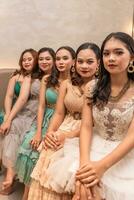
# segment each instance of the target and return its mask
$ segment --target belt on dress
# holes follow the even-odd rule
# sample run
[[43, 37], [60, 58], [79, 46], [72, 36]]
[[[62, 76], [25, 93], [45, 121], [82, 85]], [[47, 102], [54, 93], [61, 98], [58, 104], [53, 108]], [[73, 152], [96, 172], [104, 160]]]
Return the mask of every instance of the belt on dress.
[[77, 112], [73, 112], [67, 111], [67, 115], [73, 116], [72, 117], [76, 120], [81, 120], [81, 112], [75, 111]]
[[47, 103], [46, 107], [48, 108], [55, 109], [56, 104], [51, 104]]

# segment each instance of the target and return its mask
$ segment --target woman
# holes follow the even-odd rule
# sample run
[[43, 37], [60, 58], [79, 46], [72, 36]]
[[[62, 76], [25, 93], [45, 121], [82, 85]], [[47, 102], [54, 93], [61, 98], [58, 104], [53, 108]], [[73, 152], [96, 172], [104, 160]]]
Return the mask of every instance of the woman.
[[[72, 68], [71, 73], [71, 80], [64, 81], [60, 88], [59, 96], [55, 113], [50, 124], [45, 140], [45, 144], [48, 149], [47, 151], [42, 151], [38, 162], [32, 174], [32, 178], [33, 178], [28, 199], [37, 199], [42, 200], [49, 199], [71, 199], [70, 188], [64, 188], [66, 187], [69, 175], [69, 165], [71, 165], [70, 154], [73, 153], [75, 159], [75, 152], [78, 147], [78, 138], [80, 129], [81, 117], [81, 113], [83, 102], [83, 93], [85, 85], [93, 78], [95, 73], [98, 68], [99, 64], [99, 55], [100, 51], [98, 46], [94, 44], [90, 43], [83, 43], [78, 49], [76, 53], [76, 65]], [[60, 147], [61, 149], [54, 153], [55, 150], [59, 149]], [[61, 143], [65, 141], [64, 145]]]
[[40, 81], [36, 78], [38, 78], [37, 55], [36, 51], [32, 49], [27, 49], [21, 54], [19, 62], [21, 68], [20, 71], [16, 72], [16, 75], [12, 77], [9, 83], [7, 93], [13, 93], [14, 87], [18, 87], [18, 97], [12, 109], [11, 108], [11, 99], [7, 98], [8, 95], [6, 95], [6, 101], [5, 101], [8, 105], [6, 113], [8, 114], [6, 119], [2, 124], [0, 128], [0, 131], [2, 143], [2, 162], [3, 164], [7, 169], [6, 175], [4, 180], [2, 184], [2, 188], [1, 192], [2, 194], [6, 194], [10, 193], [11, 187], [13, 181], [14, 175], [14, 169], [17, 153], [18, 148], [23, 138], [25, 132], [29, 129], [31, 125], [34, 121], [36, 117], [37, 108], [38, 100], [38, 94], [40, 83]]
[[[27, 198], [29, 188], [30, 178], [31, 173], [37, 161], [39, 154], [37, 150], [38, 147], [42, 138], [45, 134], [50, 120], [54, 112], [56, 100], [57, 100], [59, 85], [62, 81], [68, 78], [69, 73], [68, 73], [70, 69], [73, 64], [75, 56], [75, 52], [74, 51], [71, 47], [65, 46], [59, 48], [56, 53], [56, 69], [55, 66], [55, 55], [54, 51], [50, 48], [42, 48], [38, 53], [38, 60], [39, 68], [43, 71], [45, 75], [42, 79], [39, 102], [37, 121], [37, 129], [36, 126], [32, 127], [30, 131], [26, 134], [22, 143], [19, 149], [19, 152], [17, 161], [16, 165], [17, 171], [17, 173], [19, 180], [25, 184], [25, 191], [23, 196], [23, 200], [26, 200]], [[46, 76], [47, 73], [47, 78]]]
[[[134, 40], [128, 34], [121, 32], [112, 33], [106, 37], [102, 45], [101, 52], [101, 68], [99, 81], [90, 90], [91, 85], [88, 86], [86, 94], [87, 98], [85, 100], [83, 111], [83, 117], [80, 136], [80, 168], [76, 175], [76, 179], [86, 186], [89, 190], [100, 182], [100, 199], [113, 200], [134, 200], [134, 172], [133, 168], [134, 164], [134, 136], [133, 132], [134, 128], [134, 67], [133, 63], [134, 59]], [[79, 195], [76, 191], [76, 200]], [[94, 122], [94, 130], [91, 129]], [[91, 198], [97, 200], [94, 196]]]

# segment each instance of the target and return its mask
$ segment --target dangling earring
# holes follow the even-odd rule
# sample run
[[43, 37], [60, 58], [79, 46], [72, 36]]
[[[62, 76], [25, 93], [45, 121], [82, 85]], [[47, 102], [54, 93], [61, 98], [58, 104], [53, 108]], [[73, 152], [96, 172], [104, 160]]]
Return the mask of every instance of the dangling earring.
[[134, 61], [130, 62], [130, 63], [127, 69], [128, 73], [134, 73]]
[[95, 73], [95, 77], [98, 77], [99, 75], [99, 70], [98, 66]]
[[75, 72], [75, 68], [76, 67], [72, 66], [71, 71], [73, 74]]

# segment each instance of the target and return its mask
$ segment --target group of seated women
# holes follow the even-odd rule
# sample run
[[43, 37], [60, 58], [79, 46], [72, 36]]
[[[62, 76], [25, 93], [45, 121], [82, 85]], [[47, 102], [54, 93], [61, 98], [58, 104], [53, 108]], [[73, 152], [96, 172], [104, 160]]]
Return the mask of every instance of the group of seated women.
[[4, 113], [1, 117], [0, 134], [0, 167], [4, 166], [6, 170], [4, 174], [4, 179], [0, 187], [0, 194], [5, 195], [11, 194], [14, 190], [14, 184], [17, 179], [25, 185], [22, 200], [134, 200], [134, 172], [133, 168], [134, 164], [134, 80], [134, 41], [132, 37], [126, 33], [122, 32], [116, 32], [108, 35], [102, 43], [101, 49], [94, 42], [88, 42], [81, 44], [75, 52], [73, 48], [69, 46], [62, 46], [55, 52], [51, 47], [44, 47], [37, 51], [31, 48], [23, 51], [20, 57], [19, 62], [20, 69], [15, 71], [10, 78], [5, 96], [4, 109]]

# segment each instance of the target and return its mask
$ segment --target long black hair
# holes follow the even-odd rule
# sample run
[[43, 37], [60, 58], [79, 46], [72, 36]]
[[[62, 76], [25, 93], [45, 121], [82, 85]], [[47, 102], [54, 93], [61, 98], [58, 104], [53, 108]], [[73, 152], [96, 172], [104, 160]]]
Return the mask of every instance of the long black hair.
[[[44, 52], [48, 52], [51, 56], [53, 60], [53, 64], [54, 62], [51, 73], [49, 79], [48, 77], [47, 87], [55, 87], [58, 83], [58, 79], [59, 73], [55, 65], [55, 62], [56, 56], [55, 52], [52, 48], [48, 47], [45, 47], [41, 48], [38, 52], [38, 57], [39, 59], [39, 55]], [[41, 80], [44, 75], [44, 73], [40, 68], [39, 77]]]
[[[105, 69], [103, 61], [103, 53], [105, 46], [107, 42], [108, 41], [112, 38], [114, 38], [123, 42], [130, 53], [131, 56], [134, 57], [134, 41], [132, 37], [126, 33], [122, 32], [116, 32], [108, 35], [103, 42], [101, 48], [101, 55], [100, 66], [99, 81], [98, 81], [95, 89], [93, 95], [93, 103], [95, 104], [102, 105], [107, 103], [111, 92], [111, 85], [110, 76], [109, 72]], [[129, 79], [133, 81], [134, 81], [134, 73], [127, 73]]]

